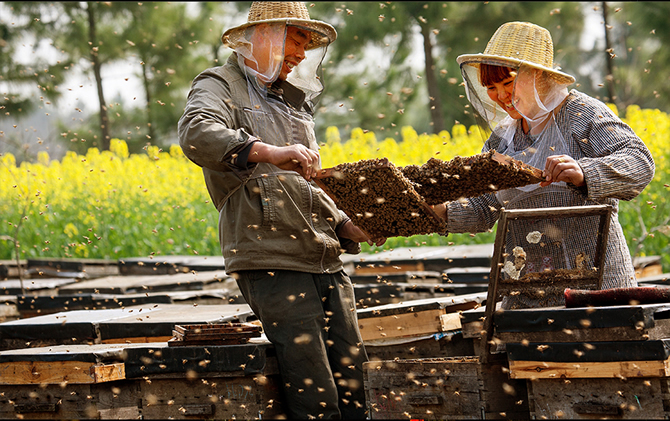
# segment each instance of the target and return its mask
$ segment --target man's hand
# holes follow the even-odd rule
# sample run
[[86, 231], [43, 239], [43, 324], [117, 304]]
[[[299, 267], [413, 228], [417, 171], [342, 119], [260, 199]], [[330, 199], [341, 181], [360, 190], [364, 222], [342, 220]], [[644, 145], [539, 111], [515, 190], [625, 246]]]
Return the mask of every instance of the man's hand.
[[253, 144], [248, 160], [250, 162], [264, 162], [272, 164], [282, 169], [287, 170], [296, 171], [308, 181], [315, 176], [320, 168], [319, 163], [319, 154], [301, 144], [297, 144], [285, 146], [276, 146], [258, 142]]
[[338, 231], [337, 235], [342, 238], [346, 238], [350, 239], [359, 243], [363, 242], [367, 242], [371, 246], [373, 245], [380, 246], [384, 244], [387, 238], [382, 238], [370, 239], [360, 228], [353, 224], [353, 222], [349, 220], [342, 225]]
[[540, 187], [545, 187], [554, 182], [564, 181], [578, 187], [585, 185], [584, 174], [579, 164], [571, 157], [567, 155], [555, 155], [547, 157], [545, 168], [543, 172], [543, 176], [546, 179], [540, 183]]
[[446, 203], [443, 203], [435, 205], [430, 205], [430, 206], [434, 211], [441, 219], [446, 220], [447, 218], [447, 210]]

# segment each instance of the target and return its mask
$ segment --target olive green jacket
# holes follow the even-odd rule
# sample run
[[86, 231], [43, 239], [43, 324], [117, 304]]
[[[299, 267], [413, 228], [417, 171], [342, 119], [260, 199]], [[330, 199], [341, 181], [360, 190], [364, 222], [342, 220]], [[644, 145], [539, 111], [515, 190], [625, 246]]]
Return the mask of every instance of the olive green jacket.
[[[341, 252], [360, 253], [360, 244], [347, 239], [339, 239], [335, 232], [348, 218], [314, 182], [308, 182], [296, 172], [282, 170], [270, 164], [239, 162], [239, 155], [256, 140], [279, 146], [295, 143], [316, 145], [312, 116], [308, 113], [300, 112], [280, 101], [273, 101], [272, 107], [264, 108], [252, 103], [246, 77], [238, 65], [236, 54], [232, 54], [225, 65], [205, 70], [194, 79], [183, 114], [178, 123], [178, 134], [181, 147], [187, 157], [202, 168], [210, 196], [219, 213], [219, 235], [227, 273], [255, 269], [277, 270], [281, 269], [317, 273], [334, 272], [342, 269]], [[282, 107], [281, 113], [265, 112]], [[297, 114], [301, 118], [290, 118]]]

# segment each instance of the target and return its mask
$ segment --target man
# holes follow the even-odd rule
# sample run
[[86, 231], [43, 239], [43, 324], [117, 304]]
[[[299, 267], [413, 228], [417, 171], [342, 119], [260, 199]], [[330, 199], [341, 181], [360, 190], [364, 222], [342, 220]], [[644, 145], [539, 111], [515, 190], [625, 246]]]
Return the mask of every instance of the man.
[[313, 125], [314, 104], [323, 87], [317, 73], [328, 45], [336, 39], [336, 31], [330, 24], [310, 19], [306, 6], [299, 2], [253, 2], [247, 23], [228, 30], [222, 36], [223, 44], [235, 50], [223, 66], [206, 70], [195, 78], [178, 128], [180, 143], [186, 156], [202, 168], [209, 193], [219, 212], [219, 234], [227, 272], [235, 276], [244, 297], [262, 323], [265, 333], [276, 349], [284, 390], [284, 407], [289, 418], [359, 419], [366, 417], [362, 365], [367, 357], [358, 328], [353, 287], [338, 256], [343, 252], [359, 253], [361, 241], [371, 242], [311, 179], [321, 167]]

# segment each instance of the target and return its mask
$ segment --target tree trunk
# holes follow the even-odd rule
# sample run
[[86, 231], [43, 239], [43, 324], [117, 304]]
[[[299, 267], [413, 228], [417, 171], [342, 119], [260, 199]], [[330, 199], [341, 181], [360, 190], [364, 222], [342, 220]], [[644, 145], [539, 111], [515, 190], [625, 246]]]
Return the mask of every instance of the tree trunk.
[[153, 140], [154, 136], [154, 130], [152, 122], [152, 111], [151, 107], [152, 97], [150, 87], [150, 83], [147, 72], [147, 60], [142, 60], [142, 68], [143, 82], [145, 90], [146, 102], [146, 114], [148, 129], [148, 133], [151, 140]]
[[609, 99], [610, 102], [614, 103], [617, 98], [615, 93], [613, 73], [613, 67], [612, 60], [613, 60], [611, 43], [609, 35], [608, 23], [608, 19], [607, 2], [602, 2], [602, 13], [604, 24], [605, 35], [606, 71], [606, 83]]
[[442, 106], [439, 88], [435, 72], [435, 67], [432, 55], [432, 48], [433, 48], [430, 37], [430, 30], [427, 25], [420, 25], [423, 38], [423, 42], [425, 59], [425, 68], [426, 80], [429, 98], [429, 108], [433, 129], [433, 133], [438, 133], [445, 129], [442, 110]]
[[97, 50], [98, 46], [96, 34], [96, 22], [93, 9], [94, 5], [92, 2], [87, 2], [87, 9], [89, 28], [89, 41], [91, 44], [91, 50], [90, 52], [97, 89], [99, 99], [100, 113], [101, 142], [100, 145], [101, 150], [109, 150], [111, 137], [110, 138], [108, 114], [103, 92], [101, 72], [101, 64], [99, 60]]

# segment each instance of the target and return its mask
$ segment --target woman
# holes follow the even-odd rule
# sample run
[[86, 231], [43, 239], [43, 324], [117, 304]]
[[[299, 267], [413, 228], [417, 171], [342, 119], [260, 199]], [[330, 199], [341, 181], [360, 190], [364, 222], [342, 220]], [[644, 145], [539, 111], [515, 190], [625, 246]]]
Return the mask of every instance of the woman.
[[[553, 67], [553, 44], [548, 30], [530, 23], [510, 22], [501, 26], [492, 37], [483, 54], [462, 55], [457, 58], [465, 82], [468, 98], [487, 137], [482, 151], [495, 150], [543, 170], [544, 181], [538, 184], [506, 190], [436, 206], [437, 213], [448, 218], [448, 232], [483, 232], [493, 228], [503, 209], [522, 209], [610, 204], [613, 208], [604, 266], [603, 288], [632, 287], [637, 284], [630, 254], [618, 217], [618, 200], [633, 200], [653, 178], [655, 167], [651, 154], [639, 137], [602, 102], [568, 87], [575, 79]], [[516, 232], [510, 232], [506, 246], [509, 251], [517, 246], [524, 250], [523, 268], [528, 272], [585, 267], [593, 268], [598, 222], [598, 217], [587, 220], [535, 221], [516, 223]], [[531, 293], [521, 294], [503, 298], [503, 308], [519, 308], [564, 305], [563, 293], [537, 296]], [[531, 236], [538, 241], [529, 241], [527, 235], [538, 232], [542, 237]]]

